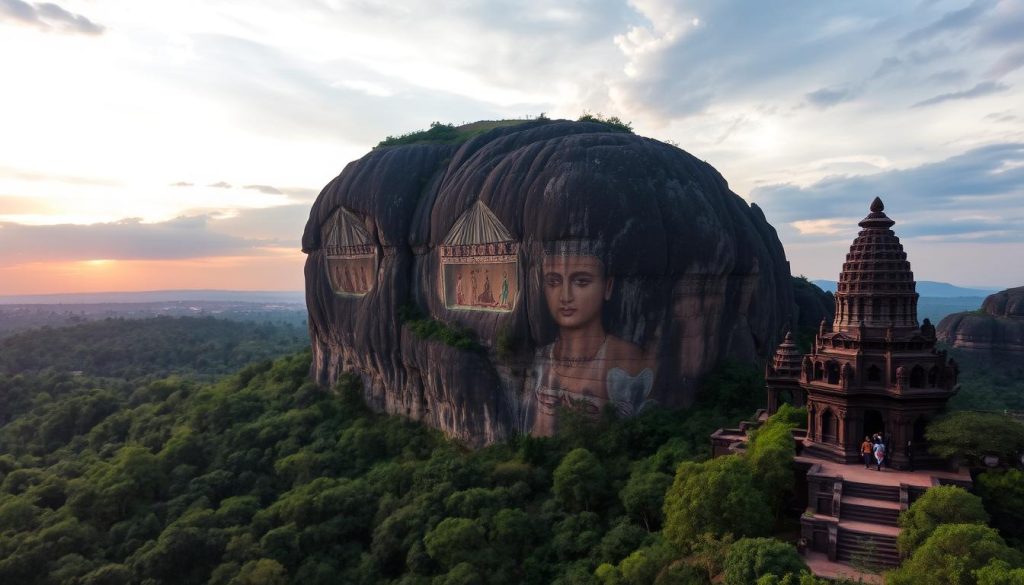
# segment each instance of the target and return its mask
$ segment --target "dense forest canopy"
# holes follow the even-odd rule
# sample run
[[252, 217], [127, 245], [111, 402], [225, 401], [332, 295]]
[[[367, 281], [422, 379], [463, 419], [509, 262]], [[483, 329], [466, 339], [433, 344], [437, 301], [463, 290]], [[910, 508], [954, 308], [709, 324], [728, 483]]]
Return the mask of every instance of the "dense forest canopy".
[[[96, 359], [112, 349], [103, 337], [126, 324], [103, 322], [60, 330], [43, 330], [9, 339], [0, 384], [0, 583], [78, 585], [394, 583], [427, 585], [541, 583], [606, 585], [720, 583], [814, 584], [794, 546], [796, 520], [784, 513], [794, 485], [792, 430], [807, 414], [788, 407], [752, 433], [747, 453], [709, 460], [708, 432], [744, 418], [764, 402], [763, 379], [753, 367], [731, 364], [717, 370], [704, 386], [696, 407], [685, 411], [656, 409], [625, 421], [608, 412], [596, 421], [570, 415], [566, 431], [553, 438], [522, 437], [472, 452], [419, 424], [369, 412], [361, 401], [358, 380], [348, 376], [330, 391], [310, 383], [308, 351], [257, 362], [212, 382], [202, 379], [254, 354], [280, 352], [292, 342], [285, 329], [239, 330], [214, 322], [158, 319], [123, 337], [110, 363]], [[982, 474], [977, 496], [942, 493], [912, 508], [903, 521], [915, 531], [906, 568], [891, 575], [897, 583], [922, 570], [940, 570], [951, 546], [969, 571], [965, 583], [1004, 583], [1023, 570], [1020, 552], [1005, 543], [1019, 544], [1024, 479], [1016, 470]], [[195, 348], [188, 331], [204, 330], [210, 353]], [[66, 370], [81, 362], [99, 364], [95, 372], [71, 375]], [[973, 514], [948, 516], [947, 498]], [[162, 346], [173, 358], [146, 365]], [[149, 372], [185, 372], [158, 378]]]

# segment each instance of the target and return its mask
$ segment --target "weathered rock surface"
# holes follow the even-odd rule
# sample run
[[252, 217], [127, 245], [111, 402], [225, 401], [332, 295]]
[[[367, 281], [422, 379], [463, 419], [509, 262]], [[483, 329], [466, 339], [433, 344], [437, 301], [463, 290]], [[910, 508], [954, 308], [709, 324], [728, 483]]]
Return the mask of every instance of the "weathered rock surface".
[[[422, 420], [471, 445], [487, 444], [515, 433], [538, 432], [538, 400], [556, 395], [566, 404], [611, 404], [626, 414], [651, 404], [690, 405], [699, 379], [724, 358], [748, 361], [770, 354], [793, 318], [793, 290], [783, 247], [759, 208], [734, 195], [716, 169], [675, 147], [593, 123], [541, 120], [489, 131], [460, 145], [419, 144], [376, 149], [348, 166], [325, 187], [314, 204], [303, 237], [307, 299], [314, 356], [312, 376], [321, 384], [330, 385], [346, 370], [361, 376], [367, 402], [378, 410]], [[596, 351], [568, 351], [576, 307], [560, 316], [547, 261], [568, 258], [596, 258], [602, 291]], [[421, 339], [401, 316], [411, 310], [449, 326], [470, 329], [483, 350], [459, 350], [437, 339]], [[491, 247], [486, 234], [500, 232], [513, 241]], [[588, 285], [573, 275], [566, 287]], [[360, 273], [368, 265], [370, 283]], [[546, 383], [554, 371], [560, 382]]]
[[815, 284], [803, 278], [793, 276], [792, 281], [794, 298], [797, 308], [795, 331], [816, 331], [822, 320], [830, 323], [834, 320], [835, 308], [835, 299], [832, 293], [825, 291]]
[[962, 312], [949, 315], [942, 319], [937, 328], [938, 338], [954, 347], [979, 351], [1024, 354], [1024, 287], [1016, 287], [993, 294], [986, 298], [980, 311]]

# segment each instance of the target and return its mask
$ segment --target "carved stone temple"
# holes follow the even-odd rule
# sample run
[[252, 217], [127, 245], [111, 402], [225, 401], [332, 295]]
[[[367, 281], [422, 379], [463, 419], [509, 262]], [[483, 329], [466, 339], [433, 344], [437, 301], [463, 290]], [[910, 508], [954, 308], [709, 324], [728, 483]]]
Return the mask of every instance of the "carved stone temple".
[[[944, 469], [946, 462], [928, 453], [924, 435], [927, 424], [943, 411], [949, 398], [957, 391], [958, 366], [944, 351], [936, 351], [936, 330], [927, 319], [918, 325], [916, 285], [907, 256], [879, 197], [874, 199], [846, 256], [837, 287], [833, 323], [821, 322], [809, 353], [801, 355], [789, 333], [766, 367], [767, 409], [756, 414], [761, 422], [776, 412], [783, 401], [808, 408], [807, 431], [795, 430], [798, 478], [795, 505], [804, 510], [801, 519], [801, 549], [813, 572], [821, 576], [877, 580], [877, 575], [864, 574], [849, 565], [857, 558], [870, 558], [878, 567], [895, 566], [900, 560], [895, 546], [898, 514], [931, 486], [945, 484], [971, 486], [967, 472]], [[714, 456], [744, 451], [748, 422], [735, 429], [718, 429], [711, 438]], [[865, 467], [860, 450], [864, 438], [881, 432], [886, 440], [888, 464], [880, 470]]]
[[835, 318], [830, 327], [822, 321], [810, 354], [803, 356], [798, 384], [805, 393], [809, 419], [803, 453], [834, 461], [851, 463], [861, 461], [860, 446], [864, 438], [880, 431], [886, 436], [892, 467], [907, 468], [911, 457], [918, 467], [943, 463], [930, 457], [924, 447], [925, 426], [939, 413], [956, 390], [958, 370], [955, 362], [936, 349], [935, 327], [926, 319], [919, 327], [917, 319], [918, 294], [908, 257], [892, 228], [895, 222], [884, 213], [884, 204], [876, 196], [867, 215], [858, 225], [862, 228], [850, 247], [837, 285]]

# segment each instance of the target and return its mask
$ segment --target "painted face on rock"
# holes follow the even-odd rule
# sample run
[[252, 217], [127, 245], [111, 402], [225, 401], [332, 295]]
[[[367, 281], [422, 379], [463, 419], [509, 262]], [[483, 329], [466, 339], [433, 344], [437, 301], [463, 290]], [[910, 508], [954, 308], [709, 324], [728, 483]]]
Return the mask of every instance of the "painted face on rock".
[[549, 312], [561, 329], [580, 329], [600, 324], [601, 312], [604, 303], [611, 295], [613, 279], [605, 276], [603, 264], [596, 256], [548, 256], [543, 260], [543, 288]]

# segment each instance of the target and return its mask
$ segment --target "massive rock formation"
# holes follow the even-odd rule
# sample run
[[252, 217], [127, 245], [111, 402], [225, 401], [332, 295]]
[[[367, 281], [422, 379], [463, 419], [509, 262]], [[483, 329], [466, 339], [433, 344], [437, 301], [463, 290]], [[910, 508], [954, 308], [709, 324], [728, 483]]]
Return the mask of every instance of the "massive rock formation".
[[776, 233], [756, 206], [746, 204], [711, 166], [675, 147], [595, 123], [540, 120], [489, 131], [458, 145], [422, 144], [378, 148], [351, 164], [324, 188], [313, 206], [303, 237], [307, 298], [314, 357], [312, 376], [321, 384], [331, 384], [346, 370], [361, 376], [367, 401], [375, 409], [424, 421], [472, 445], [486, 444], [516, 433], [548, 434], [556, 430], [559, 405], [594, 412], [609, 405], [625, 416], [658, 403], [682, 407], [692, 402], [699, 379], [725, 357], [748, 361], [769, 353], [780, 340], [794, 305], [788, 264]]
[[986, 298], [980, 311], [962, 312], [949, 315], [942, 319], [937, 328], [938, 338], [954, 347], [979, 351], [1024, 354], [1024, 287], [1016, 287], [993, 294]]
[[796, 316], [795, 331], [817, 331], [821, 321], [832, 322], [835, 314], [835, 299], [832, 293], [826, 291], [815, 284], [802, 277], [793, 277], [792, 282], [794, 297], [797, 308]]

